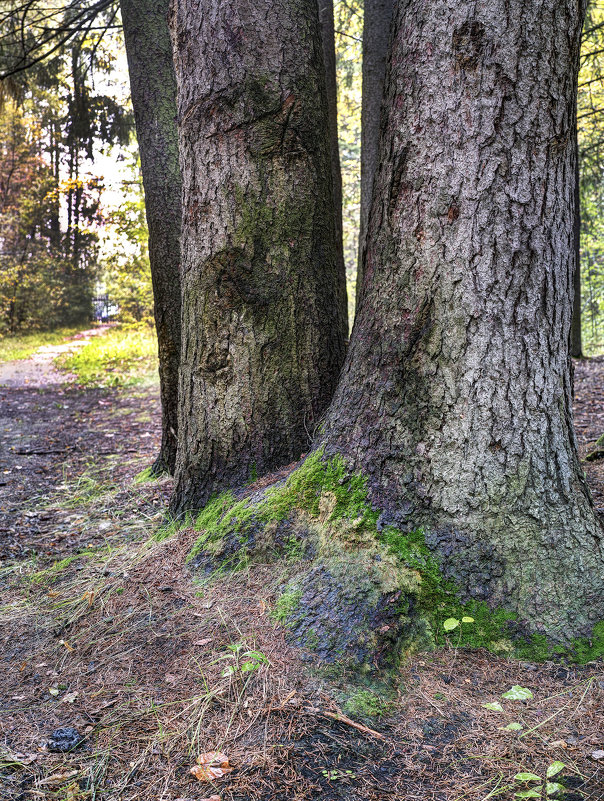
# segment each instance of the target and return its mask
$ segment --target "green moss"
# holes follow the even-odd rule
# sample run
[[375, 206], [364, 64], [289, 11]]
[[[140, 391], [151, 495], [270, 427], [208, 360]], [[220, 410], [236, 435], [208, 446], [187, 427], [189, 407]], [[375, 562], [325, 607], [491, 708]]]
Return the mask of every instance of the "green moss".
[[366, 689], [359, 689], [350, 695], [346, 701], [343, 708], [345, 712], [353, 717], [370, 718], [383, 716], [387, 713], [389, 704], [385, 698], [370, 690]]
[[302, 596], [302, 591], [298, 590], [286, 591], [276, 599], [275, 607], [270, 614], [271, 619], [281, 623], [286, 623], [291, 616], [299, 607]]
[[132, 483], [136, 485], [145, 483], [157, 480], [158, 476], [155, 475], [151, 467], [147, 467], [135, 475], [132, 481]]
[[[325, 541], [338, 556], [361, 543], [365, 553], [379, 555], [384, 565], [385, 582], [397, 576], [405, 592], [414, 596], [413, 613], [417, 620], [417, 640], [424, 648], [430, 640], [438, 647], [450, 643], [456, 647], [485, 648], [495, 653], [536, 661], [563, 656], [580, 664], [604, 655], [604, 622], [596, 624], [591, 639], [575, 640], [569, 648], [553, 645], [542, 635], [521, 638], [515, 632], [516, 615], [503, 609], [492, 609], [483, 601], [461, 601], [454, 582], [443, 577], [437, 558], [426, 546], [424, 532], [420, 529], [408, 533], [388, 525], [378, 531], [379, 511], [372, 508], [365, 477], [349, 472], [343, 459], [337, 455], [327, 460], [320, 450], [311, 454], [283, 485], [267, 490], [263, 499], [253, 504], [248, 499], [238, 500], [229, 491], [211, 501], [198, 516], [195, 527], [202, 532], [187, 559], [192, 558], [204, 550], [217, 551], [226, 536], [237, 535], [244, 547], [247, 542], [246, 531], [253, 525], [259, 527], [287, 520], [295, 510], [304, 512], [327, 528]], [[285, 622], [298, 606], [302, 593], [295, 590], [284, 593], [277, 601], [273, 619]], [[443, 621], [452, 616], [460, 620], [464, 616], [473, 617], [474, 623], [463, 625], [447, 635], [443, 628]], [[292, 558], [300, 558], [305, 544], [292, 534], [284, 550]], [[416, 577], [414, 586], [406, 580], [410, 575]], [[243, 546], [241, 558], [247, 558]], [[407, 606], [401, 608], [401, 614], [405, 613]], [[392, 591], [384, 585], [384, 592]]]

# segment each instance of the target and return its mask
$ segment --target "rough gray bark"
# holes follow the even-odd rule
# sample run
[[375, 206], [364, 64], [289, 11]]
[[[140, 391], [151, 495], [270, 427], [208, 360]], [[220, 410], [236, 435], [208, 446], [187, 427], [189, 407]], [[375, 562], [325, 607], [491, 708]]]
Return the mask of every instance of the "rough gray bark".
[[580, 178], [578, 144], [577, 132], [575, 130], [575, 147], [576, 151], [575, 166], [575, 215], [574, 226], [575, 268], [573, 278], [573, 308], [571, 328], [571, 355], [575, 358], [583, 358], [582, 345], [582, 328], [581, 283], [580, 238], [581, 219], [580, 208]]
[[572, 419], [569, 345], [574, 257], [576, 82], [582, 11], [573, 0], [494, 0], [481, 6], [467, 1], [451, 4], [441, 0], [403, 0], [396, 8], [380, 163], [369, 225], [364, 297], [338, 389], [327, 416], [323, 443], [367, 476], [372, 498], [387, 519], [406, 529], [424, 525], [427, 543], [440, 558], [444, 574], [455, 579], [463, 595], [514, 611], [526, 632], [542, 632], [561, 642], [588, 633], [604, 615], [604, 566], [601, 531], [578, 459]]
[[162, 410], [162, 439], [160, 452], [153, 467], [154, 473], [175, 472], [178, 420], [178, 376], [181, 336], [180, 255], [181, 185], [178, 150], [178, 134], [176, 120], [176, 86], [168, 21], [169, 0], [121, 0], [121, 11], [129, 70], [132, 101], [135, 118], [145, 196], [145, 203], [149, 234], [149, 254], [154, 297], [154, 312], [158, 341], [160, 386]]
[[365, 0], [363, 10], [362, 104], [361, 115], [361, 192], [359, 238], [359, 253], [356, 286], [356, 307], [358, 311], [362, 293], [363, 277], [363, 262], [369, 213], [372, 197], [374, 178], [379, 162], [380, 123], [389, 39], [394, 0]]
[[180, 154], [183, 167], [183, 343], [180, 390], [179, 445], [173, 511], [202, 507], [213, 491], [247, 482], [250, 478], [296, 459], [309, 447], [309, 437], [331, 399], [344, 358], [346, 331], [344, 275], [340, 269], [332, 178], [324, 63], [317, 0], [284, 0], [263, 5], [247, 0], [192, 3], [180, 0], [173, 5], [172, 30], [179, 95]]

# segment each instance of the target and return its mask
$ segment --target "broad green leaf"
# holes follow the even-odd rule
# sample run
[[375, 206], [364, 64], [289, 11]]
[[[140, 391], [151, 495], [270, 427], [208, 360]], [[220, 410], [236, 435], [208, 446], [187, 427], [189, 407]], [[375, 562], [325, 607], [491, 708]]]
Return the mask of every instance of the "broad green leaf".
[[523, 726], [520, 723], [516, 722], [512, 722], [507, 725], [508, 726], [500, 727], [501, 730], [516, 731], [522, 730]]
[[532, 781], [542, 781], [541, 777], [531, 772], [520, 772], [515, 775], [514, 778], [515, 781], [527, 782]]
[[444, 621], [443, 628], [447, 631], [451, 631], [455, 629], [459, 624], [459, 620], [455, 618], [451, 617]]
[[504, 710], [502, 706], [499, 702], [494, 702], [490, 703], [486, 703], [482, 704], [483, 707], [492, 711], [501, 712], [505, 711]]
[[565, 788], [562, 784], [555, 782], [546, 782], [546, 795], [553, 795], [558, 794], [564, 792]]
[[462, 623], [471, 623], [475, 622], [474, 618], [469, 616], [465, 616], [463, 617], [462, 618]]
[[514, 685], [511, 689], [502, 695], [503, 698], [510, 700], [527, 700], [533, 698], [533, 694], [530, 689], [523, 687], [519, 685]]
[[541, 792], [540, 794], [541, 786], [536, 788], [517, 792], [513, 795], [517, 798], [541, 798]]
[[558, 761], [554, 761], [547, 767], [546, 777], [550, 778], [558, 774], [565, 767], [565, 763]]

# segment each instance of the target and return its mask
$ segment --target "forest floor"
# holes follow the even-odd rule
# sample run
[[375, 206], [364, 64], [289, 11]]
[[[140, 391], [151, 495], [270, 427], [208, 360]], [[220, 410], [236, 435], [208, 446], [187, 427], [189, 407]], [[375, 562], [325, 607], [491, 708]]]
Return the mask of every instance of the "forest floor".
[[[399, 691], [387, 699], [360, 693], [342, 715], [343, 689], [336, 679], [318, 678], [270, 615], [281, 580], [280, 565], [254, 565], [245, 570], [208, 579], [191, 572], [184, 559], [197, 533], [165, 524], [170, 479], [146, 481], [141, 473], [152, 461], [159, 443], [159, 407], [157, 386], [86, 390], [71, 383], [40, 383], [29, 375], [27, 384], [0, 387], [0, 625], [2, 680], [0, 687], [0, 801], [217, 801], [385, 801], [510, 799], [539, 785], [512, 778], [520, 771], [543, 777], [551, 764], [565, 763], [552, 781], [565, 786], [567, 801], [604, 801], [604, 665], [536, 664], [497, 658], [485, 651], [465, 652], [454, 647], [413, 656], [401, 669]], [[604, 360], [594, 359], [576, 365], [576, 423], [582, 454], [604, 430]], [[61, 727], [74, 727], [82, 740], [67, 754], [50, 750], [51, 733]], [[585, 465], [596, 503], [604, 513], [604, 461]], [[211, 752], [220, 752], [223, 776], [208, 782]], [[515, 684], [531, 690], [532, 697], [521, 701], [501, 698]], [[190, 773], [197, 759], [199, 780]]]

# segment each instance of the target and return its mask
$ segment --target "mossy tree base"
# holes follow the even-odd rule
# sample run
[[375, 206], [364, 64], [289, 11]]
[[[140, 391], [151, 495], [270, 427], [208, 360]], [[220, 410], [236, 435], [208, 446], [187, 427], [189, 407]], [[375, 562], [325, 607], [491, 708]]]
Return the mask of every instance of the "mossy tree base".
[[[445, 579], [422, 531], [405, 532], [381, 522], [380, 512], [369, 505], [366, 483], [361, 476], [348, 473], [341, 458], [326, 459], [317, 451], [284, 481], [258, 493], [239, 498], [228, 492], [210, 502], [195, 521], [201, 534], [188, 558], [192, 568], [209, 572], [237, 569], [254, 561], [277, 561], [288, 566], [272, 616], [288, 629], [288, 640], [306, 649], [309, 657], [320, 663], [339, 665], [361, 676], [388, 676], [406, 654], [419, 649], [427, 649], [450, 642], [453, 646], [484, 647], [495, 653], [536, 660], [557, 657], [583, 662], [604, 654], [604, 624], [596, 624], [590, 640], [550, 641], [542, 634], [525, 631], [511, 610], [490, 608], [485, 602], [462, 598], [452, 581]], [[447, 635], [442, 624], [449, 617], [474, 619]]]

